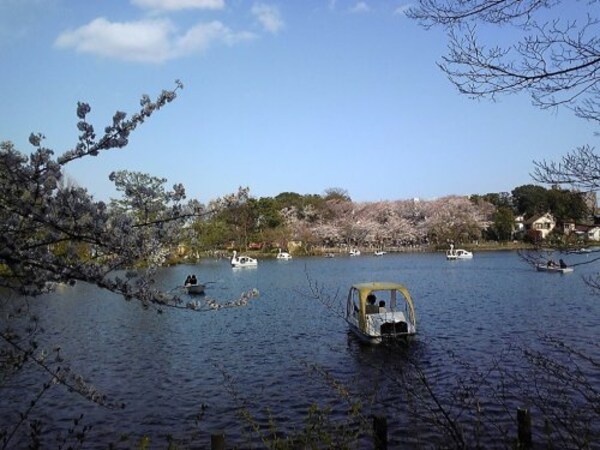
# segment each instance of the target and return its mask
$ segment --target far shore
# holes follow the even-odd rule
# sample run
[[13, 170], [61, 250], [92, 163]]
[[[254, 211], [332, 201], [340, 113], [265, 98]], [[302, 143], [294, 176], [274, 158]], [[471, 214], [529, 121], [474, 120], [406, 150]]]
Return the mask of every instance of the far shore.
[[[361, 251], [361, 255], [372, 255], [377, 251], [382, 250], [389, 254], [398, 253], [439, 253], [447, 251], [450, 247], [439, 245], [412, 245], [414, 246], [384, 247], [383, 249], [371, 246], [359, 247], [317, 247], [313, 248], [308, 251], [302, 248], [291, 249], [287, 250], [295, 257], [324, 256], [331, 253], [335, 256], [344, 256], [348, 255], [351, 248], [355, 248]], [[469, 244], [455, 244], [455, 249], [461, 248], [472, 252], [505, 251], [531, 250], [536, 249], [534, 245], [522, 242], [507, 242], [503, 243], [495, 242], [480, 242]], [[278, 252], [278, 248], [272, 248], [268, 250], [244, 249], [236, 249], [240, 253], [256, 258], [275, 258]], [[223, 250], [206, 251], [199, 253], [197, 260], [213, 258], [230, 258], [234, 249], [225, 249]], [[177, 261], [172, 261], [173, 264], [189, 262], [197, 258], [183, 256]]]

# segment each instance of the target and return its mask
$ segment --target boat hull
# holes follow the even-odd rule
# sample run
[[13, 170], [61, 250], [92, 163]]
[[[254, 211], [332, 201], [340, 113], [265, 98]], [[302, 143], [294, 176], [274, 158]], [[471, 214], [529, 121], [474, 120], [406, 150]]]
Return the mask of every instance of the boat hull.
[[541, 272], [558, 273], [564, 274], [573, 272], [574, 270], [573, 268], [569, 267], [563, 267], [565, 268], [548, 266], [545, 264], [539, 264], [536, 266], [536, 270]]
[[348, 322], [350, 330], [362, 341], [366, 343], [375, 345], [380, 344], [384, 342], [392, 342], [396, 340], [403, 340], [415, 335], [415, 332], [398, 332], [387, 334], [380, 334], [374, 335], [368, 334], [364, 332], [355, 324]]
[[188, 284], [183, 287], [186, 289], [187, 294], [194, 295], [200, 295], [205, 293], [205, 285], [201, 284]]
[[234, 268], [253, 267], [257, 267], [257, 262], [240, 262], [236, 263], [232, 262], [231, 264]]

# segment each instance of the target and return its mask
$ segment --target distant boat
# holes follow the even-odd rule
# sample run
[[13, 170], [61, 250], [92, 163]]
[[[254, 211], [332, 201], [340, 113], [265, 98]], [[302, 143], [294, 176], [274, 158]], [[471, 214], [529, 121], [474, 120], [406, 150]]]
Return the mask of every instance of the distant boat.
[[593, 251], [587, 248], [579, 248], [581, 249], [576, 249], [567, 251], [567, 253], [572, 254], [585, 254], [590, 253]]
[[382, 251], [376, 251], [375, 253], [374, 251], [374, 256], [382, 256], [386, 254], [388, 252]]
[[325, 258], [333, 258], [335, 257], [334, 253], [327, 253], [323, 256], [325, 256]]
[[258, 262], [255, 258], [250, 257], [242, 255], [238, 256], [236, 251], [234, 249], [233, 255], [230, 261], [232, 267], [256, 267]]
[[361, 254], [360, 250], [358, 249], [351, 249], [349, 253], [351, 257], [352, 256], [360, 256]]
[[452, 248], [446, 252], [446, 258], [449, 260], [473, 259], [473, 253], [469, 251], [462, 249], [454, 249]]
[[198, 283], [195, 273], [187, 277], [184, 283], [184, 288], [188, 294], [204, 294], [205, 286], [204, 284]]
[[536, 266], [536, 270], [538, 271], [554, 273], [562, 273], [560, 274], [570, 273], [574, 271], [575, 270], [571, 267], [562, 267], [558, 265], [548, 265], [548, 263], [538, 263]]
[[287, 260], [292, 259], [292, 255], [290, 253], [286, 252], [282, 252], [280, 248], [276, 258], [282, 260]]

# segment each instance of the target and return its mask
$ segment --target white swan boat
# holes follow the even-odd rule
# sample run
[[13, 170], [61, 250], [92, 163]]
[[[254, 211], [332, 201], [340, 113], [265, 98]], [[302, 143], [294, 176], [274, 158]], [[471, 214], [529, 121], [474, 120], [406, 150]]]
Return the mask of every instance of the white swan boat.
[[473, 257], [473, 253], [469, 251], [462, 249], [454, 249], [452, 248], [446, 252], [446, 258], [449, 260], [453, 260], [472, 259]]
[[233, 255], [230, 262], [232, 267], [256, 267], [258, 262], [257, 259], [242, 255], [237, 256], [237, 251], [233, 250]]
[[358, 249], [351, 249], [349, 253], [351, 257], [352, 256], [360, 256], [361, 254], [360, 250]]
[[276, 258], [282, 260], [287, 260], [292, 259], [292, 255], [290, 253], [286, 252], [282, 252], [280, 248]]
[[352, 331], [361, 339], [370, 343], [377, 344], [389, 339], [405, 338], [416, 334], [416, 317], [413, 302], [409, 292], [404, 285], [392, 282], [368, 282], [351, 285], [347, 300], [346, 319]]
[[374, 256], [382, 256], [386, 254], [386, 252], [384, 251], [375, 251], [374, 254]]

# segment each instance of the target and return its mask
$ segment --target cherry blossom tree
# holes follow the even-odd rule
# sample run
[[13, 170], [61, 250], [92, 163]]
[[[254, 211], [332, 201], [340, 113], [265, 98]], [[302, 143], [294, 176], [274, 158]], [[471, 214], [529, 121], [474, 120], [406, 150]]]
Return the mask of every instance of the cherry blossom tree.
[[442, 244], [448, 242], [460, 243], [480, 239], [482, 230], [485, 226], [485, 216], [481, 210], [466, 197], [450, 196], [426, 203], [427, 208], [426, 213], [427, 217], [425, 221], [431, 241], [437, 244]]
[[[174, 99], [183, 85], [178, 81], [174, 90], [163, 91], [154, 102], [147, 96], [142, 97], [139, 111], [128, 118], [124, 112], [116, 112], [111, 123], [100, 137], [87, 119], [91, 109], [87, 103], [79, 103], [77, 109], [79, 139], [74, 148], [55, 158], [53, 151], [43, 145], [44, 135], [37, 133], [29, 137], [34, 150], [29, 156], [21, 153], [9, 142], [0, 142], [0, 184], [3, 194], [0, 200], [0, 285], [26, 295], [35, 295], [45, 291], [55, 283], [62, 283], [74, 280], [86, 281], [147, 303], [161, 304], [165, 301], [151, 286], [151, 278], [130, 271], [114, 277], [117, 270], [125, 271], [142, 261], [150, 261], [164, 252], [163, 244], [174, 230], [165, 225], [195, 215], [194, 204], [182, 204], [186, 192], [181, 185], [176, 185], [171, 193], [164, 194], [172, 204], [169, 208], [162, 202], [155, 202], [151, 212], [148, 203], [143, 203], [139, 184], [126, 172], [115, 173], [111, 177], [128, 199], [120, 204], [128, 204], [128, 208], [111, 208], [102, 201], [97, 201], [82, 187], [62, 182], [65, 167], [74, 160], [96, 156], [105, 151], [122, 148], [128, 144], [131, 132]], [[154, 186], [149, 186], [145, 193], [148, 199]], [[87, 248], [87, 256], [81, 257], [81, 248]]]
[[153, 308], [161, 312], [167, 307], [207, 310], [244, 305], [257, 294], [255, 290], [242, 294], [239, 299], [222, 303], [208, 297], [202, 302], [183, 302], [177, 295], [161, 292], [154, 284], [153, 276], [157, 267], [162, 263], [170, 245], [180, 239], [180, 227], [202, 212], [197, 201], [185, 201], [185, 189], [178, 183], [170, 190], [164, 189], [164, 179], [127, 171], [114, 172], [110, 177], [124, 197], [114, 200], [110, 206], [96, 199], [84, 188], [70, 181], [65, 175], [65, 168], [75, 160], [97, 156], [106, 151], [123, 148], [128, 144], [131, 133], [159, 110], [174, 100], [183, 86], [178, 80], [174, 89], [164, 91], [153, 101], [145, 94], [140, 101], [140, 109], [129, 118], [124, 112], [116, 112], [111, 123], [98, 135], [88, 119], [91, 109], [87, 103], [77, 103], [79, 137], [75, 147], [55, 157], [54, 151], [44, 146], [44, 136], [40, 133], [31, 134], [29, 141], [34, 149], [29, 155], [21, 152], [9, 141], [0, 142], [0, 282], [3, 315], [0, 321], [0, 361], [1, 383], [29, 362], [52, 378], [52, 382], [44, 384], [38, 395], [19, 416], [15, 423], [3, 422], [0, 426], [0, 448], [12, 448], [13, 438], [36, 403], [51, 386], [57, 384], [65, 386], [71, 391], [105, 407], [114, 408], [122, 406], [111, 401], [69, 367], [58, 347], [52, 350], [38, 348], [37, 336], [40, 332], [38, 321], [27, 308], [29, 298], [49, 291], [59, 285], [75, 281], [86, 282], [122, 295], [127, 299], [136, 299], [146, 308]]

